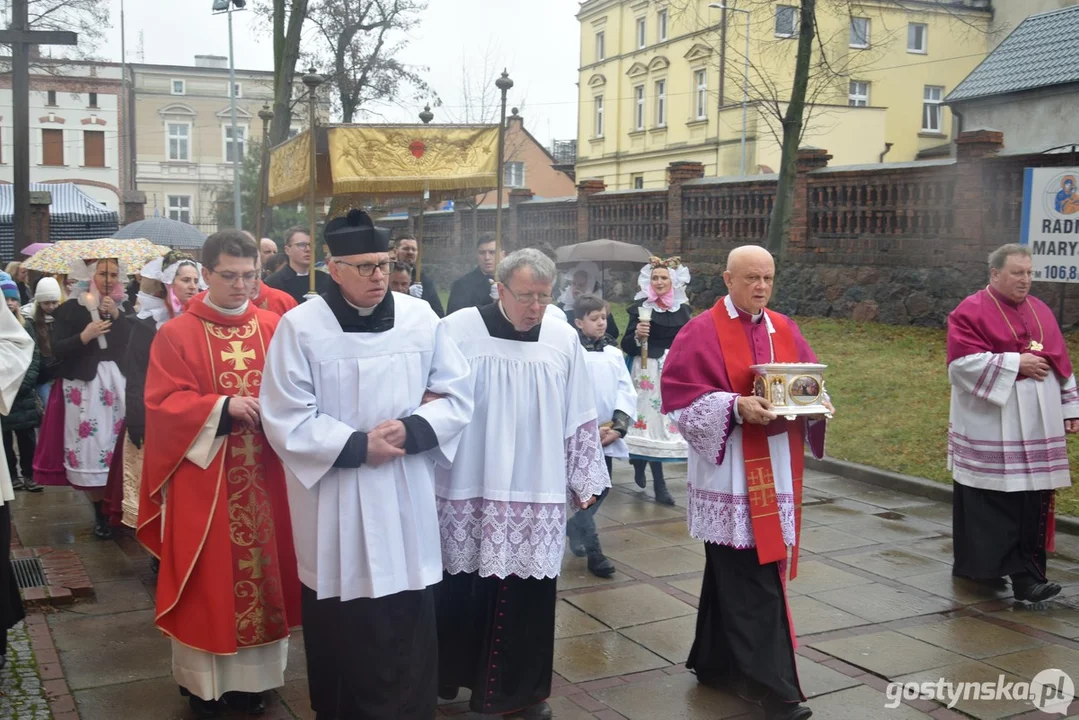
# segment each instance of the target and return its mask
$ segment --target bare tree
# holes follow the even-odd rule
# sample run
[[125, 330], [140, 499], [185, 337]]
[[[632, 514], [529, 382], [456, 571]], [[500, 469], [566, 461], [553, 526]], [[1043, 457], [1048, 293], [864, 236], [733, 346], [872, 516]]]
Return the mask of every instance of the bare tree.
[[279, 144], [288, 139], [293, 113], [293, 90], [295, 82], [296, 66], [299, 59], [303, 25], [308, 12], [308, 0], [268, 0], [272, 3], [269, 8], [272, 19], [272, 31], [274, 54], [274, 102], [273, 107], [274, 117], [271, 123], [269, 135], [271, 147]]
[[420, 75], [429, 68], [406, 65], [397, 59], [408, 43], [407, 32], [419, 24], [419, 15], [426, 7], [425, 3], [414, 0], [312, 0], [308, 18], [316, 30], [318, 43], [311, 46], [310, 56], [317, 65], [332, 67], [328, 79], [335, 91], [335, 101], [345, 123], [353, 122], [358, 113], [374, 113], [377, 105], [404, 101], [412, 105], [435, 94]]
[[[778, 257], [785, 251], [790, 229], [797, 152], [812, 119], [834, 112], [828, 105], [847, 103], [850, 82], [863, 69], [871, 70], [887, 46], [904, 35], [906, 28], [876, 32], [870, 49], [851, 51], [853, 25], [840, 23], [838, 30], [831, 36], [820, 35], [819, 12], [835, 17], [852, 19], [866, 13], [856, 7], [855, 0], [797, 0], [796, 45], [791, 58], [791, 43], [785, 39], [760, 41], [749, 59], [749, 102], [760, 108], [760, 116], [782, 149], [776, 195], [765, 246]], [[947, 13], [962, 31], [983, 34], [987, 30], [964, 14], [970, 7], [954, 0], [927, 0], [914, 4], [901, 0], [880, 0], [874, 13], [890, 8], [906, 13]], [[774, 0], [741, 0], [738, 10], [748, 10], [753, 17], [765, 17], [768, 24], [774, 20], [777, 12]], [[673, 0], [672, 5], [676, 12], [696, 14], [698, 5], [691, 0]], [[734, 55], [740, 63], [745, 61], [745, 55], [732, 48], [724, 48], [720, 56]], [[699, 15], [695, 21], [704, 27], [709, 23]], [[731, 101], [721, 97], [721, 103]]]
[[[92, 57], [104, 40], [106, 31], [111, 27], [108, 0], [28, 0], [28, 20], [32, 30], [45, 30], [70, 31], [78, 34], [78, 45], [71, 48], [70, 52], [76, 57], [85, 58]], [[52, 52], [59, 46], [52, 46], [47, 52]], [[5, 3], [6, 10], [10, 3]]]

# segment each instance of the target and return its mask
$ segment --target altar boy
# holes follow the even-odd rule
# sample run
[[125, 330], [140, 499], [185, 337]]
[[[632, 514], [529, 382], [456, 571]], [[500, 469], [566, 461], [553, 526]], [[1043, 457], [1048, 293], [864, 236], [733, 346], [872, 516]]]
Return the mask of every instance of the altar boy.
[[[628, 448], [623, 439], [628, 430], [631, 416], [637, 406], [637, 395], [622, 353], [617, 343], [607, 332], [609, 309], [607, 302], [592, 293], [577, 297], [574, 306], [575, 322], [585, 354], [586, 365], [593, 390], [598, 418], [601, 422], [600, 433], [608, 476], [612, 476], [612, 458], [629, 459]], [[579, 557], [587, 556], [588, 570], [597, 576], [605, 578], [614, 575], [615, 569], [613, 563], [603, 555], [594, 521], [594, 514], [609, 491], [608, 487], [590, 508], [580, 511], [567, 521], [567, 532], [571, 551]]]

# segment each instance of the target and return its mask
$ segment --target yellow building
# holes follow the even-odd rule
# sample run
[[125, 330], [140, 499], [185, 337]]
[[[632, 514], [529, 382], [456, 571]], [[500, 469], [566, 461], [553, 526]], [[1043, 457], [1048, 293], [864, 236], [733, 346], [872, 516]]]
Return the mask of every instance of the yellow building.
[[[709, 0], [584, 0], [578, 14], [581, 30], [577, 179], [601, 177], [610, 189], [654, 188], [666, 185], [666, 167], [673, 161], [701, 161], [707, 176], [728, 176], [743, 173], [750, 175], [778, 170], [782, 132], [777, 117], [790, 93], [797, 45], [798, 1], [728, 0], [728, 10], [709, 7]], [[893, 0], [853, 1], [848, 14], [845, 3], [818, 2], [818, 34], [807, 101], [812, 102], [801, 145], [827, 149], [834, 165], [911, 161], [927, 151], [946, 153], [952, 119], [942, 100], [989, 52], [991, 14], [987, 0], [966, 0], [966, 4], [913, 2], [904, 5]]]

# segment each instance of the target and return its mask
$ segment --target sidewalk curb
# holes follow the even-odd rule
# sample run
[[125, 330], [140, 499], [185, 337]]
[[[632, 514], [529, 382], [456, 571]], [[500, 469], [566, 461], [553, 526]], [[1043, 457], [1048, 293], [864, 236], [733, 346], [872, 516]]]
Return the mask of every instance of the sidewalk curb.
[[[903, 493], [950, 504], [952, 500], [951, 484], [940, 483], [913, 476], [909, 476], [859, 464], [827, 457], [819, 460], [806, 453], [806, 468], [835, 475]], [[1057, 531], [1071, 535], [1079, 535], [1079, 518], [1058, 515], [1054, 518]]]

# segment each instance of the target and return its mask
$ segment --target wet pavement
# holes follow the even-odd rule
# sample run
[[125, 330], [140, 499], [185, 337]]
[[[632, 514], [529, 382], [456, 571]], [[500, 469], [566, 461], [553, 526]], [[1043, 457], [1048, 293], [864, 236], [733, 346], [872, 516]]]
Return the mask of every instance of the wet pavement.
[[[1047, 717], [1026, 700], [960, 699], [951, 711], [933, 700], [913, 699], [888, 709], [887, 684], [897, 682], [1027, 682], [1045, 668], [1064, 669], [1079, 685], [1079, 537], [1057, 534], [1057, 551], [1049, 562], [1051, 578], [1065, 586], [1060, 598], [1033, 609], [1014, 602], [1009, 594], [951, 578], [950, 506], [837, 477], [808, 472], [799, 577], [789, 585], [791, 613], [799, 640], [799, 673], [815, 717], [829, 719]], [[700, 687], [683, 666], [691, 644], [704, 560], [702, 544], [689, 538], [684, 522], [685, 466], [670, 467], [667, 480], [679, 507], [662, 507], [637, 488], [625, 463], [616, 468], [616, 486], [596, 516], [604, 549], [619, 571], [605, 581], [588, 574], [584, 561], [567, 554], [559, 584], [555, 652], [554, 717], [563, 720], [711, 720], [759, 717], [737, 697]], [[129, 534], [104, 543], [91, 536], [92, 509], [79, 492], [52, 488], [39, 495], [18, 494], [14, 522], [24, 547], [45, 546], [76, 550], [94, 583], [96, 598], [30, 615], [12, 634], [11, 664], [0, 673], [0, 718], [19, 720], [185, 720], [191, 717], [170, 676], [169, 644], [152, 625], [154, 581], [148, 558]], [[314, 719], [308, 705], [301, 631], [292, 638], [286, 685], [271, 698], [265, 720]], [[440, 715], [469, 717], [463, 698], [441, 705]], [[1079, 700], [1066, 716], [1079, 717]]]

